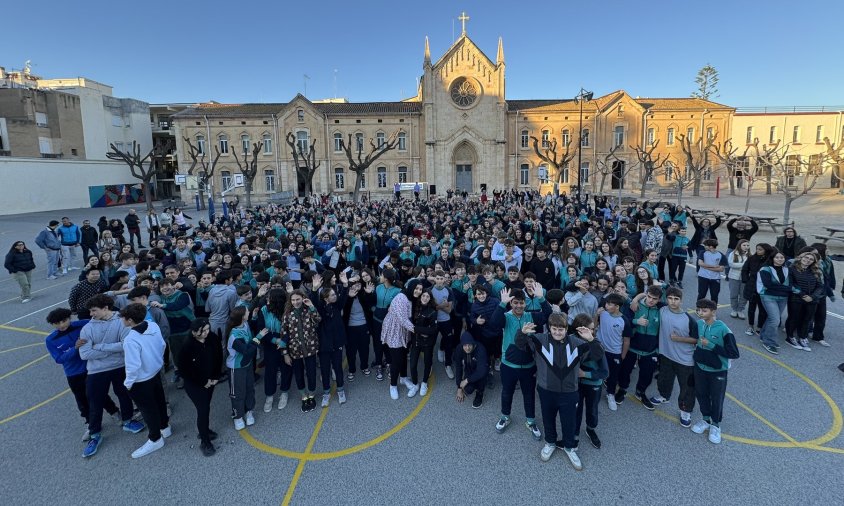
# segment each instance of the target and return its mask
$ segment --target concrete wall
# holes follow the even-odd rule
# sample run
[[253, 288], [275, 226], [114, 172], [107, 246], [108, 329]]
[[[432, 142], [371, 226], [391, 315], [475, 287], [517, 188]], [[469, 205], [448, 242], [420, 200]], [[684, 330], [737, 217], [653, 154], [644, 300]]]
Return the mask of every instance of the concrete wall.
[[0, 215], [5, 215], [54, 210], [90, 207], [89, 186], [136, 183], [141, 183], [132, 176], [125, 164], [108, 161], [86, 161], [15, 158], [0, 157], [0, 180], [8, 190], [3, 192], [3, 197], [0, 201]]

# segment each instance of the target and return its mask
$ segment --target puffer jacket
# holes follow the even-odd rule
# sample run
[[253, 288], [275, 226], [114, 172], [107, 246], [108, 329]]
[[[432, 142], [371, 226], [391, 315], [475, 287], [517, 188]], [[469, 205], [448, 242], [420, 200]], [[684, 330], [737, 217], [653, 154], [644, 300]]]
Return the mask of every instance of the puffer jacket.
[[292, 310], [284, 315], [281, 323], [282, 335], [281, 348], [288, 348], [290, 356], [294, 360], [312, 356], [319, 351], [319, 340], [317, 330], [321, 318], [316, 309], [310, 309], [303, 305], [300, 310]]

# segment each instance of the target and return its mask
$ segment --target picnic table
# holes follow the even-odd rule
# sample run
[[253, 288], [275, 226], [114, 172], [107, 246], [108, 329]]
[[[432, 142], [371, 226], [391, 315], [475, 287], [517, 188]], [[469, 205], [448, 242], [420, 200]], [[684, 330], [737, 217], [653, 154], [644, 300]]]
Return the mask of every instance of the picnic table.
[[783, 223], [776, 221], [779, 218], [774, 217], [746, 215], [742, 213], [723, 212], [729, 219], [736, 218], [742, 216], [746, 216], [754, 221], [759, 225], [766, 224], [770, 226], [774, 233], [779, 233], [778, 227], [793, 226], [795, 222], [787, 223]]
[[825, 244], [830, 240], [841, 242], [844, 242], [844, 237], [835, 237], [835, 234], [839, 232], [844, 232], [844, 228], [836, 227], [822, 227], [830, 233], [828, 235], [814, 234], [814, 238], [821, 240]]

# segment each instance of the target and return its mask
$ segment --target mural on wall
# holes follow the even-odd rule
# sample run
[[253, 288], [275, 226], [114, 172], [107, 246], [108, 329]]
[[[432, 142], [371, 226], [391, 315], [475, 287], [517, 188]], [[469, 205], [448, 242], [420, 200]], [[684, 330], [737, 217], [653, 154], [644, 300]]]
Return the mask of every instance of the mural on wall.
[[137, 184], [125, 184], [94, 186], [89, 186], [89, 191], [90, 203], [92, 208], [115, 206], [124, 204], [141, 203], [145, 201], [144, 198], [143, 184], [139, 183]]

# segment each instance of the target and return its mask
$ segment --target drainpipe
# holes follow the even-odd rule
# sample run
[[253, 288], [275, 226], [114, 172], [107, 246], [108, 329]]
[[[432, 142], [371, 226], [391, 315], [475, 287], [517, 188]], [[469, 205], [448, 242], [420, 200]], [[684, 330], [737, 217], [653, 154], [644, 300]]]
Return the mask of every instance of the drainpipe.
[[281, 181], [281, 176], [279, 160], [279, 151], [281, 147], [278, 140], [278, 121], [277, 117], [275, 113], [271, 115], [273, 123], [273, 141], [275, 145], [274, 148], [274, 155], [275, 161], [276, 173], [279, 179], [279, 184]]
[[[209, 156], [211, 160], [211, 172], [213, 175], [214, 169], [214, 158], [210, 156], [210, 144], [212, 141], [210, 128], [210, 124], [207, 115], [204, 115], [206, 126], [206, 137], [207, 135], [206, 149], [209, 149]], [[208, 191], [209, 195], [213, 195], [213, 176], [209, 180], [209, 186], [211, 187]]]

